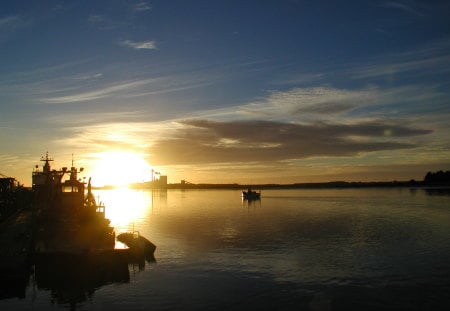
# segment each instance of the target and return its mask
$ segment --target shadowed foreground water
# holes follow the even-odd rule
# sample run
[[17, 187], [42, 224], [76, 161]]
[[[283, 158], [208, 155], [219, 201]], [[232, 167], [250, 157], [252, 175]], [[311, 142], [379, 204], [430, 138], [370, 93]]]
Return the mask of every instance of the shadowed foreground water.
[[41, 280], [32, 274], [23, 298], [14, 297], [0, 300], [0, 310], [38, 310], [57, 309], [98, 310], [157, 310], [180, 309], [186, 310], [235, 309], [291, 310], [295, 309], [316, 310], [335, 310], [353, 308], [377, 310], [401, 309], [408, 310], [445, 309], [450, 306], [450, 197], [445, 193], [429, 194], [425, 190], [391, 189], [293, 190], [263, 190], [261, 201], [242, 202], [239, 191], [223, 190], [193, 190], [143, 191], [122, 189], [96, 192], [107, 206], [107, 215], [118, 232], [136, 230], [156, 244], [156, 263], [144, 263], [128, 265], [128, 275], [112, 275], [103, 270], [101, 282], [94, 283], [88, 275], [80, 279], [77, 271], [66, 277], [67, 271], [55, 264], [40, 272], [49, 274], [58, 271], [58, 282], [49, 283], [48, 275], [40, 275]]

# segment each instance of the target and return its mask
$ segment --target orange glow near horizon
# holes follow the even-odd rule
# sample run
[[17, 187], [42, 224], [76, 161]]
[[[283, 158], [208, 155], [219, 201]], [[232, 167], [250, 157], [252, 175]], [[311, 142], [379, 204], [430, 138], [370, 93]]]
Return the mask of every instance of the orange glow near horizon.
[[95, 186], [125, 186], [131, 183], [142, 182], [151, 180], [151, 167], [141, 154], [127, 151], [109, 151], [96, 154], [92, 170], [92, 184]]

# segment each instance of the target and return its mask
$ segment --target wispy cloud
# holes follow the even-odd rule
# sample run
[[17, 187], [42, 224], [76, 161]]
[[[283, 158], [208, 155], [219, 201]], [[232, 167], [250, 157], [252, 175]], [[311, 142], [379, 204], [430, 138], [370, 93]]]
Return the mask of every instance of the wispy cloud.
[[7, 15], [9, 16], [0, 17], [0, 34], [3, 38], [3, 36], [8, 36], [9, 34], [10, 33], [15, 31], [21, 28], [26, 27], [32, 24], [31, 20], [27, 20], [22, 17], [23, 16], [17, 15]]
[[409, 14], [421, 17], [425, 15], [420, 11], [412, 6], [411, 3], [406, 4], [408, 3], [397, 1], [388, 1], [384, 3], [383, 6], [387, 8], [396, 9]]
[[[190, 79], [184, 78], [184, 75], [178, 76], [163, 76], [156, 78], [144, 78], [139, 80], [129, 81], [121, 81], [111, 84], [99, 86], [102, 81], [103, 74], [99, 73], [89, 73], [72, 76], [66, 79], [56, 87], [57, 80], [50, 81], [47, 85], [27, 85], [37, 90], [35, 95], [41, 97], [39, 103], [56, 104], [61, 104], [83, 102], [104, 99], [110, 99], [115, 102], [118, 99], [128, 99], [143, 98], [155, 95], [178, 93], [208, 86], [213, 82], [200, 77]], [[188, 100], [184, 98], [183, 102], [186, 103]], [[9, 90], [2, 88], [0, 85], [0, 90]]]
[[135, 4], [133, 8], [133, 11], [137, 12], [141, 12], [151, 10], [152, 6], [145, 2], [140, 2], [136, 4]]
[[41, 102], [52, 104], [73, 103], [77, 102], [81, 102], [104, 98], [111, 96], [118, 96], [131, 92], [137, 88], [151, 83], [157, 80], [155, 79], [146, 79], [142, 80], [128, 82], [124, 82], [92, 91], [84, 92], [71, 95], [55, 97], [47, 98], [42, 99]]
[[89, 73], [91, 74], [86, 74], [78, 75], [73, 78], [75, 80], [92, 80], [101, 78], [104, 75], [101, 73]]
[[96, 14], [89, 15], [88, 20], [88, 21], [94, 24], [100, 23], [104, 23], [108, 20], [106, 16], [104, 15], [97, 14]]
[[188, 83], [180, 83], [176, 85], [166, 85], [154, 90], [147, 91], [135, 92], [131, 94], [126, 95], [125, 97], [130, 98], [141, 97], [150, 96], [148, 95], [166, 94], [176, 92], [180, 92], [203, 87], [207, 86], [211, 84], [211, 82], [200, 82], [196, 83], [190, 82], [186, 82]]
[[[250, 120], [261, 119], [294, 122], [342, 122], [368, 120], [379, 118], [387, 119], [405, 116], [411, 117], [426, 114], [436, 116], [436, 114], [441, 115], [447, 111], [447, 99], [439, 84], [435, 85], [411, 85], [386, 88], [374, 86], [370, 86], [359, 89], [340, 89], [327, 86], [304, 88], [295, 88], [283, 91], [271, 91], [266, 97], [262, 97], [254, 101], [236, 106], [192, 112], [192, 117], [210, 119], [219, 121], [232, 120]], [[423, 105], [432, 101], [433, 105]]]
[[63, 112], [54, 113], [43, 118], [47, 122], [60, 128], [77, 128], [86, 127], [84, 128], [98, 127], [99, 124], [104, 125], [105, 129], [111, 125], [109, 124], [114, 124], [118, 122], [129, 122], [132, 124], [136, 124], [146, 113], [139, 110], [130, 110], [126, 111], [111, 111], [91, 112], [82, 111], [75, 113], [75, 112], [71, 114], [71, 118], [65, 118], [66, 114]]
[[[266, 97], [250, 103], [246, 104], [234, 109], [234, 119], [239, 112], [240, 118], [251, 119], [255, 119], [259, 118], [302, 122], [319, 121], [334, 121], [347, 119], [349, 114], [361, 108], [379, 104], [382, 97], [387, 97], [382, 90], [375, 87], [370, 87], [354, 90], [344, 89], [322, 86], [323, 87], [299, 88], [295, 88], [283, 91], [273, 91]], [[388, 103], [392, 103], [392, 97]], [[351, 118], [357, 118], [354, 114]]]
[[128, 23], [122, 20], [115, 20], [108, 16], [109, 15], [101, 14], [91, 14], [88, 18], [88, 22], [97, 28], [101, 30], [113, 30], [126, 26]]
[[0, 30], [15, 28], [16, 28], [24, 23], [23, 22], [22, 18], [18, 15], [12, 15], [8, 16], [0, 18]]
[[329, 114], [347, 111], [372, 101], [376, 95], [374, 90], [351, 90], [339, 89], [328, 87], [316, 87], [312, 88], [297, 88], [287, 91], [278, 91], [274, 92], [264, 101], [276, 110], [282, 109], [290, 114], [301, 114], [305, 113], [320, 114], [328, 113]]
[[425, 46], [393, 55], [386, 55], [373, 59], [367, 61], [371, 63], [370, 65], [363, 65], [353, 64], [347, 72], [355, 79], [361, 79], [374, 78], [398, 75], [407, 73], [409, 76], [422, 77], [431, 74], [435, 75], [441, 73], [450, 73], [450, 68], [448, 65], [450, 62], [450, 38], [447, 37], [437, 41], [430, 42]]
[[[440, 55], [438, 56], [431, 56], [427, 58], [418, 60], [404, 60], [394, 61], [390, 63], [386, 63], [362, 66], [352, 70], [354, 74], [352, 78], [362, 79], [373, 78], [397, 75], [405, 73], [411, 73], [416, 71], [415, 76], [423, 76], [431, 71], [435, 74], [439, 72], [448, 73], [450, 69], [447, 65], [450, 61], [450, 56], [446, 55]], [[421, 70], [421, 72], [417, 71]]]
[[132, 48], [137, 50], [144, 49], [152, 50], [157, 49], [156, 42], [154, 41], [145, 41], [137, 42], [129, 40], [125, 40], [120, 42], [121, 45]]
[[280, 75], [272, 81], [273, 86], [274, 85], [295, 85], [310, 84], [317, 81], [322, 80], [325, 76], [325, 74], [319, 73], [295, 73], [293, 74], [284, 74]]

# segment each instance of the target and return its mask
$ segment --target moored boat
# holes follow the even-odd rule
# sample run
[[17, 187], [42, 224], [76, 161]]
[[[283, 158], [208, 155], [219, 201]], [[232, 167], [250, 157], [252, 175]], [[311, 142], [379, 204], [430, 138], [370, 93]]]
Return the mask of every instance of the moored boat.
[[[75, 168], [72, 160], [72, 167], [68, 170], [65, 166], [60, 170], [51, 169], [50, 164], [53, 160], [47, 155], [40, 160], [44, 162], [43, 169], [39, 170], [37, 165], [33, 173], [33, 190], [35, 194], [35, 212], [37, 216], [37, 226], [34, 250], [36, 256], [41, 257], [67, 255], [74, 256], [78, 255], [96, 257], [105, 257], [119, 260], [124, 253], [131, 259], [154, 261], [153, 253], [157, 247], [138, 233], [125, 233], [118, 236], [118, 240], [128, 246], [128, 249], [115, 249], [116, 238], [114, 228], [110, 226], [110, 220], [105, 217], [105, 206], [101, 203], [97, 203], [91, 189], [91, 177], [87, 184], [79, 179], [77, 174], [84, 170]], [[67, 173], [69, 177], [63, 180]]]
[[129, 249], [132, 255], [137, 256], [143, 256], [149, 261], [155, 261], [154, 254], [156, 247], [154, 244], [144, 237], [140, 235], [138, 231], [132, 232], [127, 232], [117, 235], [117, 240], [122, 243], [126, 245]]
[[[35, 212], [37, 216], [38, 224], [35, 241], [35, 253], [55, 253], [64, 252], [73, 253], [90, 251], [113, 250], [115, 243], [115, 235], [114, 228], [109, 225], [110, 221], [105, 216], [105, 206], [97, 203], [91, 191], [91, 178], [88, 182], [86, 195], [86, 183], [79, 180], [77, 175], [84, 170], [72, 166], [69, 170], [66, 166], [59, 170], [50, 169], [51, 158], [47, 155], [40, 160], [44, 162], [43, 169], [39, 170], [37, 165], [32, 175], [33, 189], [35, 196]], [[69, 179], [63, 180], [66, 173]]]

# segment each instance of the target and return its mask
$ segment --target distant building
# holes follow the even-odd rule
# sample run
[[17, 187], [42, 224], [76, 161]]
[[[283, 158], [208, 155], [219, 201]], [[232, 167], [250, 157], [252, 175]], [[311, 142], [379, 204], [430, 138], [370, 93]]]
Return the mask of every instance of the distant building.
[[145, 183], [146, 185], [151, 187], [152, 188], [167, 188], [167, 175], [160, 175], [160, 172], [156, 171], [153, 169], [151, 169], [151, 181]]
[[167, 175], [160, 175], [160, 177], [158, 181], [158, 185], [161, 187], [167, 187]]

